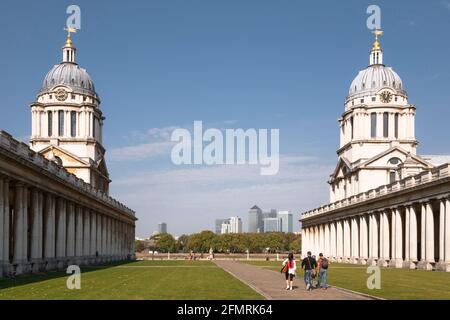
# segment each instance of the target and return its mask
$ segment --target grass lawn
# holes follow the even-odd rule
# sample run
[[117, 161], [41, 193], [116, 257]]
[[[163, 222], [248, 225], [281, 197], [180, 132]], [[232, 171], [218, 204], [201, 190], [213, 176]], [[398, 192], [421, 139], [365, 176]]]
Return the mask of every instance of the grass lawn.
[[[434, 300], [443, 299], [450, 299], [450, 273], [415, 270], [381, 268], [381, 290], [372, 290], [368, 289], [366, 284], [367, 280], [370, 275], [366, 273], [367, 267], [357, 265], [332, 263], [330, 266], [328, 274], [328, 284], [388, 299], [430, 299]], [[267, 261], [245, 261], [245, 263], [271, 269], [280, 273], [281, 266], [281, 262]], [[298, 274], [297, 281], [303, 281], [303, 273], [301, 270]]]
[[54, 300], [76, 300], [80, 299], [99, 300], [105, 299], [142, 300], [225, 300], [244, 299], [255, 300], [264, 299], [259, 294], [212, 263], [205, 261], [139, 261], [130, 263], [105, 267], [82, 267], [81, 282], [81, 290], [68, 290], [66, 284], [68, 275], [63, 272], [56, 272], [39, 275], [18, 277], [15, 281], [3, 279], [0, 280], [0, 300], [34, 299], [39, 300], [45, 299]]

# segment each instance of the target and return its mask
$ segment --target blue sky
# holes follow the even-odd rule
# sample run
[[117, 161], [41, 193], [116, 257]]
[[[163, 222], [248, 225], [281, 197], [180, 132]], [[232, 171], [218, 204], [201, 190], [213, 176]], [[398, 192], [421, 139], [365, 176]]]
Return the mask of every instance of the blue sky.
[[[368, 54], [373, 38], [366, 26], [366, 7], [377, 3], [382, 9], [383, 46], [386, 64], [393, 67], [402, 78], [411, 103], [417, 104], [416, 132], [419, 143], [419, 154], [450, 154], [448, 123], [450, 116], [450, 45], [448, 33], [450, 29], [450, 1], [366, 1], [224, 0], [80, 1], [41, 1], [1, 0], [0, 5], [0, 62], [1, 128], [24, 140], [29, 135], [31, 118], [28, 105], [33, 101], [47, 71], [61, 59], [60, 49], [65, 39], [66, 6], [77, 3], [82, 9], [82, 30], [73, 38], [78, 50], [78, 63], [92, 75], [102, 102], [101, 107], [107, 118], [104, 134], [112, 183], [111, 194], [136, 210], [139, 220], [137, 231], [139, 236], [151, 235], [160, 221], [168, 222], [169, 231], [177, 235], [213, 228], [215, 218], [238, 215], [246, 219], [248, 209], [256, 203], [264, 209], [292, 210], [296, 215], [303, 210], [325, 203], [328, 199], [327, 177], [335, 165], [339, 134], [336, 120], [343, 111], [343, 102], [353, 77], [368, 64]], [[260, 177], [256, 167], [175, 167], [170, 160], [170, 131], [178, 127], [190, 127], [195, 120], [202, 120], [207, 127], [228, 128], [280, 128], [281, 173], [275, 177]]]

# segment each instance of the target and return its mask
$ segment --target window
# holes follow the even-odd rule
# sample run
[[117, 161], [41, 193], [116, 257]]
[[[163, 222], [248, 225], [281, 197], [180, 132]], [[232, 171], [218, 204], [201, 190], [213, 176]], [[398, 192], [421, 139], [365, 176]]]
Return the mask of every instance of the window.
[[376, 101], [376, 97], [372, 97], [372, 102], [375, 102]]
[[376, 137], [377, 133], [377, 114], [375, 113], [371, 113], [371, 137], [374, 138]]
[[394, 117], [394, 124], [395, 138], [398, 138], [399, 124], [399, 115], [397, 112]]
[[361, 99], [360, 102], [362, 105], [364, 103], [364, 99]]
[[395, 171], [391, 171], [389, 174], [389, 183], [394, 183], [396, 180], [396, 175]]
[[389, 165], [393, 165], [397, 166], [397, 165], [401, 164], [401, 160], [400, 159], [395, 157], [396, 158], [391, 158], [388, 162]]
[[50, 110], [50, 112], [48, 112], [48, 135], [50, 138], [53, 134], [53, 114]]
[[64, 134], [64, 111], [60, 110], [59, 112], [58, 110], [58, 134], [59, 136], [63, 136]]
[[387, 138], [389, 135], [389, 115], [386, 111], [384, 114], [383, 112], [383, 137]]
[[76, 137], [76, 133], [77, 119], [77, 115], [76, 111], [71, 111], [71, 137]]
[[92, 126], [93, 130], [92, 130], [93, 132], [93, 136], [95, 139], [96, 133], [96, 120], [94, 115], [93, 120], [93, 125], [92, 123], [93, 128]]
[[351, 132], [351, 139], [355, 138], [354, 137], [354, 118], [352, 117], [350, 118]]

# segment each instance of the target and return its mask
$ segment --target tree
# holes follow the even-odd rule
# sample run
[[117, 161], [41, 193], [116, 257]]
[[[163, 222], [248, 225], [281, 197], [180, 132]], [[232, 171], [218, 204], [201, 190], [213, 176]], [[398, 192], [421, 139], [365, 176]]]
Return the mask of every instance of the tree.
[[177, 243], [171, 234], [159, 234], [156, 243], [156, 247], [158, 251], [166, 253], [169, 252], [176, 252], [177, 250]]
[[145, 249], [145, 243], [143, 241], [137, 240], [135, 242], [135, 248], [136, 252], [143, 252]]
[[189, 238], [189, 236], [187, 235], [181, 235], [178, 239], [177, 243], [178, 249], [179, 250], [183, 252], [187, 252], [187, 245]]

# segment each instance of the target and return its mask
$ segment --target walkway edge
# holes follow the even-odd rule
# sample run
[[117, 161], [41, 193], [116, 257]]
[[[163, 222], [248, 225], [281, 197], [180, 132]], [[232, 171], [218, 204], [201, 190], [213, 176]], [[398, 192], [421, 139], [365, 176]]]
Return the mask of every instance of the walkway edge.
[[[387, 299], [375, 296], [360, 292], [349, 289], [344, 288], [332, 285], [328, 286], [331, 287], [332, 287], [338, 290], [350, 293], [361, 296], [369, 298], [375, 300], [387, 300]], [[276, 272], [276, 271], [268, 269], [271, 271]]]
[[235, 274], [219, 265], [214, 261], [214, 264], [219, 268], [223, 270], [232, 276], [236, 279], [248, 286], [256, 292], [261, 295], [267, 300], [273, 300], [273, 298], [258, 288], [249, 283], [236, 275]]
[[330, 285], [330, 286], [342, 291], [343, 291], [355, 294], [362, 296], [364, 296], [374, 300], [387, 300], [387, 299], [376, 296], [371, 295], [357, 291], [355, 291], [348, 289], [332, 285]]

